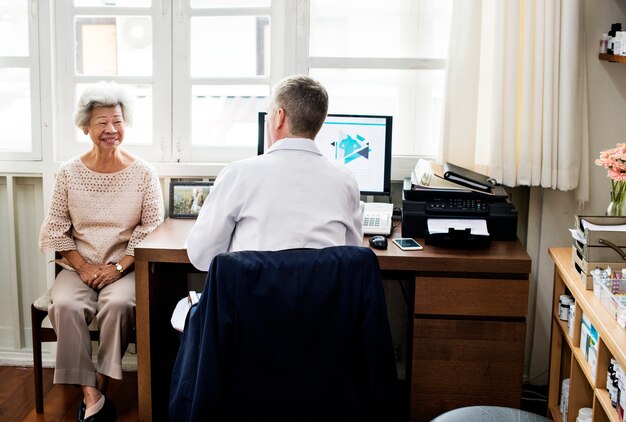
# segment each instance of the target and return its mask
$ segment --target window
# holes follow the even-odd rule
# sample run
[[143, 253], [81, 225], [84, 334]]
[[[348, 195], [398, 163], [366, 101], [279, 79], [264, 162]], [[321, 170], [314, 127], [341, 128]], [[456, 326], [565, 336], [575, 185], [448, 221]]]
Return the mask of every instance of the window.
[[41, 158], [39, 103], [39, 82], [37, 44], [37, 26], [28, 24], [37, 14], [37, 10], [29, 10], [29, 5], [36, 9], [36, 3], [19, 0], [0, 0], [0, 128], [0, 159], [36, 160]]
[[57, 105], [59, 111], [57, 136], [62, 145], [56, 159], [63, 160], [83, 152], [90, 140], [72, 125], [71, 113], [84, 84], [105, 80], [113, 80], [126, 85], [135, 97], [135, 125], [126, 132], [125, 146], [150, 161], [168, 163], [225, 162], [254, 155], [257, 136], [257, 113], [266, 109], [272, 84], [291, 73], [307, 73], [321, 81], [328, 89], [331, 99], [330, 113], [394, 115], [394, 156], [435, 156], [440, 143], [445, 69], [452, 0], [296, 0], [75, 0], [56, 3], [56, 72], [59, 82]]
[[376, 0], [311, 0], [308, 24], [309, 50], [306, 65], [309, 74], [317, 78], [328, 88], [331, 99], [331, 112], [394, 115], [393, 155], [435, 156], [440, 145], [446, 60], [452, 1], [428, 0], [390, 0], [383, 3]]

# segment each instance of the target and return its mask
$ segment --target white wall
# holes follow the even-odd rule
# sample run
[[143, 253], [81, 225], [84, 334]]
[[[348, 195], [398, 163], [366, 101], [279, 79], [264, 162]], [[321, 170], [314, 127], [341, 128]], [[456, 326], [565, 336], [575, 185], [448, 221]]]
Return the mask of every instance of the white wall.
[[586, 67], [588, 80], [590, 156], [589, 168], [590, 178], [590, 201], [580, 208], [572, 193], [537, 189], [531, 189], [528, 237], [528, 250], [533, 260], [533, 268], [531, 292], [536, 291], [533, 341], [529, 373], [530, 382], [538, 384], [546, 383], [549, 360], [550, 323], [552, 298], [553, 264], [548, 255], [548, 247], [571, 246], [572, 242], [568, 229], [574, 226], [574, 215], [603, 215], [609, 202], [610, 182], [604, 170], [593, 163], [600, 151], [612, 147], [619, 142], [626, 142], [626, 64], [611, 63], [598, 60], [599, 39], [602, 33], [609, 31], [611, 23], [620, 22], [626, 27], [626, 0], [584, 0], [584, 37], [586, 41]]

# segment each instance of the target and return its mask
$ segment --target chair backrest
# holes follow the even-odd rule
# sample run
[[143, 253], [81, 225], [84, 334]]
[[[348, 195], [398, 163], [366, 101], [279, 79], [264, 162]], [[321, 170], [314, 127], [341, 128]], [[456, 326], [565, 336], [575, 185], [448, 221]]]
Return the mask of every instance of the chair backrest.
[[188, 322], [174, 370], [170, 406], [170, 418], [192, 420], [214, 416], [222, 420], [393, 420], [393, 401], [396, 385], [396, 369], [384, 295], [377, 258], [369, 248], [340, 246], [316, 250], [294, 250], [274, 252], [238, 252], [218, 255], [212, 263], [198, 308]]

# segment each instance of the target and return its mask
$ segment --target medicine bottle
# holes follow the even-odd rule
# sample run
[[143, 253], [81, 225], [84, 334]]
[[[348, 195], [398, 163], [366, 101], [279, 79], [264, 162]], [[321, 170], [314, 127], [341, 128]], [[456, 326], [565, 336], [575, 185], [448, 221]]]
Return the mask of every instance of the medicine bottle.
[[575, 319], [576, 303], [574, 299], [572, 298], [569, 306], [568, 321], [568, 333], [571, 339], [574, 337]]
[[577, 416], [576, 422], [591, 422], [592, 420], [592, 408], [585, 407], [579, 409], [578, 418]]
[[613, 55], [621, 55], [622, 47], [622, 34], [624, 34], [620, 31], [616, 31], [615, 34], [613, 41]]
[[559, 319], [564, 321], [568, 321], [569, 317], [569, 308], [571, 301], [571, 297], [568, 295], [560, 295], [559, 300]]
[[570, 378], [562, 380], [561, 391], [560, 411], [563, 417], [563, 420], [567, 420], [568, 406], [569, 394], [569, 390]]
[[608, 33], [607, 52], [607, 54], [614, 54], [613, 45], [614, 38], [616, 34], [616, 31], [621, 31], [622, 28], [621, 23], [615, 23], [611, 25], [611, 29]]
[[601, 35], [600, 46], [600, 54], [606, 54], [607, 52], [608, 37], [608, 33], [604, 33]]
[[610, 387], [612, 383], [612, 381], [615, 376], [615, 366], [616, 362], [617, 362], [615, 358], [611, 358], [607, 369], [607, 373], [606, 386], [607, 391], [610, 391]]

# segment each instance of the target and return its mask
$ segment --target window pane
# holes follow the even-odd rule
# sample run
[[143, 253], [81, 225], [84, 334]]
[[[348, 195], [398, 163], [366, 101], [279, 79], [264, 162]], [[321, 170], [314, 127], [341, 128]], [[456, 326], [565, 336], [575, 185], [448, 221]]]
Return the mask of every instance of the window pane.
[[236, 7], [263, 7], [270, 6], [270, 0], [191, 0], [191, 8], [213, 8]]
[[441, 58], [446, 57], [451, 13], [451, 0], [346, 0], [341, 1], [331, 0], [310, 0], [310, 55], [326, 57], [398, 57]]
[[258, 137], [257, 128], [258, 112], [266, 111], [270, 88], [264, 85], [218, 86], [196, 85], [192, 87], [192, 146], [250, 146], [256, 145]]
[[21, 0], [0, 0], [0, 56], [29, 56], [29, 51], [28, 14], [28, 2]]
[[378, 70], [332, 69], [310, 69], [310, 75], [317, 79], [327, 88], [330, 98], [329, 113], [389, 115], [393, 115], [393, 144], [392, 151], [394, 155], [436, 155], [440, 141], [443, 106], [443, 98], [445, 70]]
[[151, 7], [151, 0], [74, 0], [74, 5], [78, 7], [93, 7], [114, 6], [121, 7]]
[[123, 16], [113, 17], [77, 16], [75, 20], [76, 36], [76, 73], [80, 75], [152, 76], [152, 27], [151, 18], [146, 16]]
[[32, 152], [32, 147], [30, 83], [29, 69], [19, 69], [5, 68], [0, 70], [0, 128], [0, 150], [16, 152]]
[[[133, 115], [133, 126], [125, 128], [125, 132], [123, 144], [130, 145], [151, 145], [154, 143], [152, 137], [152, 124], [153, 120], [152, 115], [153, 110], [152, 105], [153, 100], [152, 95], [152, 87], [148, 85], [124, 85], [129, 94], [133, 97], [134, 112]], [[92, 143], [91, 138], [76, 127], [76, 137], [79, 143]], [[76, 102], [87, 85], [78, 83], [77, 87]]]
[[191, 17], [191, 42], [190, 49], [191, 77], [236, 77], [265, 76], [269, 74], [270, 33], [268, 16], [221, 16], [217, 17]]

